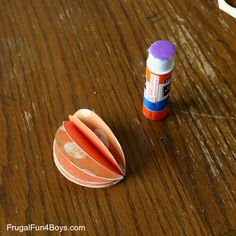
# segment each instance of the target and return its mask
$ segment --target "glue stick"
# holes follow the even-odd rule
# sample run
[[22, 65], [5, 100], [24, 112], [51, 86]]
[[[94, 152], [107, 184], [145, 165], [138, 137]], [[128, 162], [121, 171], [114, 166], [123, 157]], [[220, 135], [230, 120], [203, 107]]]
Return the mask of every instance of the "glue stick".
[[165, 40], [160, 40], [152, 44], [148, 50], [148, 56], [146, 64], [146, 80], [145, 84], [144, 93], [143, 107], [142, 111], [145, 117], [151, 120], [160, 120], [166, 117], [168, 110], [168, 100], [170, 92], [171, 78], [172, 73], [174, 65], [173, 57], [175, 53], [175, 49], [174, 45], [170, 42]]

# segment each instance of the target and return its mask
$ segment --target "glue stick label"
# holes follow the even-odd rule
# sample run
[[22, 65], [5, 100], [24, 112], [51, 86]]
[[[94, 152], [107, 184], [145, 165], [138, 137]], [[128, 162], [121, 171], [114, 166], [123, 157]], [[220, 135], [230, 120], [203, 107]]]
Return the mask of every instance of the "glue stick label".
[[161, 75], [159, 75], [152, 73], [147, 67], [146, 72], [146, 79], [144, 91], [144, 98], [153, 103], [157, 103], [164, 100], [168, 98], [170, 92], [171, 78], [171, 72], [167, 74]]
[[173, 56], [174, 56], [176, 50], [174, 45], [170, 42], [166, 40], [158, 40], [151, 45], [148, 50], [148, 57], [146, 63], [146, 78], [144, 92], [143, 104], [142, 111], [144, 115], [147, 119], [154, 120], [161, 120], [167, 115], [168, 111], [168, 107], [170, 91], [171, 81], [172, 72], [174, 68], [174, 60]]

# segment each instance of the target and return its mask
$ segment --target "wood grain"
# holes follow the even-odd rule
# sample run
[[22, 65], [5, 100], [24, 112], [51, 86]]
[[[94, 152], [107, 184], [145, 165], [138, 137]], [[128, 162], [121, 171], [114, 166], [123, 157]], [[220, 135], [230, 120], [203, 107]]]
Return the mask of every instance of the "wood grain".
[[[191, 0], [140, 0], [136, 1], [56, 0], [0, 0], [0, 128], [1, 132], [0, 147], [1, 154], [0, 165], [0, 230], [3, 235], [14, 235], [14, 232], [6, 232], [6, 225], [10, 223], [14, 225], [26, 225], [32, 223], [39, 225], [51, 224], [58, 225], [86, 225], [85, 235], [236, 235], [236, 82], [236, 34], [235, 19], [219, 10], [216, 1]], [[124, 181], [117, 185], [106, 189], [90, 189], [78, 186], [65, 179], [55, 167], [52, 157], [52, 144], [56, 130], [66, 118], [80, 108], [92, 108], [109, 124], [123, 147], [127, 160], [127, 175]], [[147, 49], [150, 44], [159, 39], [170, 39], [176, 46], [175, 69], [170, 100], [170, 113], [166, 119], [160, 122], [152, 122], [145, 119], [141, 113]], [[75, 231], [67, 235], [78, 235]]]

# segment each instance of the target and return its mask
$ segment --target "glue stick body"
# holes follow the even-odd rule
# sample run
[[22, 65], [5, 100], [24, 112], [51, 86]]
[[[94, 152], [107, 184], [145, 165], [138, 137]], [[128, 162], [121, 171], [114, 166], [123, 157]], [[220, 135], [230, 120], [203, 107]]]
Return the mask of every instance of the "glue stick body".
[[142, 111], [145, 117], [151, 120], [160, 120], [166, 117], [168, 110], [168, 103], [170, 91], [171, 80], [172, 72], [174, 68], [174, 62], [173, 57], [175, 53], [175, 47], [170, 41], [161, 40], [156, 42], [151, 45], [148, 51], [149, 52], [146, 64], [146, 80], [145, 84], [144, 93], [143, 107]]

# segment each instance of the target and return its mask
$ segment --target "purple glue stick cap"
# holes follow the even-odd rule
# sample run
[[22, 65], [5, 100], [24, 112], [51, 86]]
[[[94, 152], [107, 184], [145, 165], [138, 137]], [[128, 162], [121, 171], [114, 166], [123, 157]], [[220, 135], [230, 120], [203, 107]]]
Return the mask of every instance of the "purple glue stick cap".
[[152, 54], [152, 56], [158, 59], [163, 60], [167, 60], [171, 59], [174, 55], [176, 50], [174, 45], [170, 42], [166, 40], [160, 40], [155, 42], [149, 47], [148, 52]]

